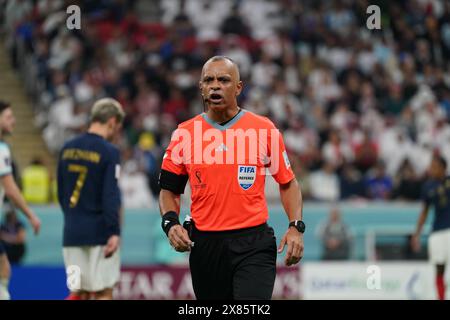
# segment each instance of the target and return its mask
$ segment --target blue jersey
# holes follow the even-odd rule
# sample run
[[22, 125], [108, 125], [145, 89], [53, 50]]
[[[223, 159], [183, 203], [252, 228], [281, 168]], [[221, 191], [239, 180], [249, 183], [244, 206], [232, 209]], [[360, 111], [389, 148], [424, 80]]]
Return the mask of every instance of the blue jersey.
[[422, 193], [422, 199], [427, 206], [433, 206], [435, 211], [434, 218], [433, 227], [433, 231], [437, 231], [450, 228], [450, 177], [446, 177], [443, 181], [427, 181], [424, 186]]
[[121, 204], [121, 196], [118, 184], [118, 179], [120, 171], [120, 159], [119, 150], [113, 145], [100, 136], [92, 133], [85, 133], [66, 143], [60, 153], [58, 167], [58, 199], [64, 214], [64, 225], [63, 246], [104, 245], [111, 235], [120, 235], [119, 213]]

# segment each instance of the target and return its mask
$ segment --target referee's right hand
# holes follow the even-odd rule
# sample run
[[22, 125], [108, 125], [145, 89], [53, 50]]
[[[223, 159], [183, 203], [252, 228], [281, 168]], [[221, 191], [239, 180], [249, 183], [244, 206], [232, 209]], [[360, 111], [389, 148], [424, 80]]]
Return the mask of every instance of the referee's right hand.
[[168, 237], [170, 244], [175, 250], [179, 252], [183, 252], [190, 251], [192, 243], [191, 239], [189, 237], [186, 229], [181, 225], [175, 225], [170, 228], [170, 229], [168, 233]]

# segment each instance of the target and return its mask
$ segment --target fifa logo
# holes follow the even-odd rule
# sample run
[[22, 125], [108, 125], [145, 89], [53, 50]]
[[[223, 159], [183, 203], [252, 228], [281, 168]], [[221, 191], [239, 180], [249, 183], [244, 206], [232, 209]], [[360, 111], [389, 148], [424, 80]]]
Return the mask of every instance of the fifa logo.
[[255, 167], [251, 166], [240, 166], [239, 168], [239, 172], [242, 173], [255, 173]]
[[249, 166], [239, 165], [238, 169], [238, 173], [237, 176], [239, 185], [243, 190], [247, 190], [252, 187], [256, 179], [256, 166]]

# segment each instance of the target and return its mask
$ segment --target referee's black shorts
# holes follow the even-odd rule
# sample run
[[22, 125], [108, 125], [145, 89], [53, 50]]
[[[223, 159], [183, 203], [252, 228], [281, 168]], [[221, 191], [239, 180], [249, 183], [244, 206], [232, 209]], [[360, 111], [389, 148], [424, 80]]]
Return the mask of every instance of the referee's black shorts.
[[219, 299], [235, 300], [244, 299], [261, 299], [266, 300], [271, 299], [276, 275], [276, 266], [277, 248], [273, 229], [265, 223], [259, 226], [238, 230], [214, 232], [199, 231], [194, 226], [190, 237], [195, 243], [191, 251], [189, 259], [194, 292], [198, 300]]

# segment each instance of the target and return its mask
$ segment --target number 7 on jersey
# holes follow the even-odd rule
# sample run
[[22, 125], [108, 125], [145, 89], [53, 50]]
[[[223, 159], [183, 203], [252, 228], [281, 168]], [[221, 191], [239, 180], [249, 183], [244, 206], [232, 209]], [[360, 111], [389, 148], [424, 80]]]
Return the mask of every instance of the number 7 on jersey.
[[79, 200], [81, 190], [85, 182], [86, 177], [88, 172], [88, 168], [85, 166], [73, 164], [68, 165], [68, 171], [71, 172], [77, 173], [79, 174], [74, 189], [70, 198], [70, 208], [74, 208], [77, 204]]

